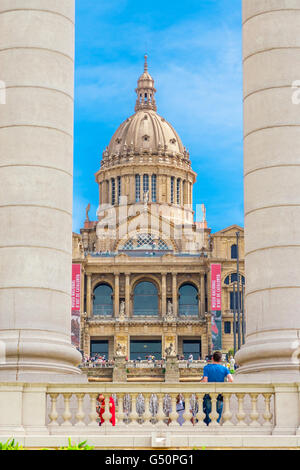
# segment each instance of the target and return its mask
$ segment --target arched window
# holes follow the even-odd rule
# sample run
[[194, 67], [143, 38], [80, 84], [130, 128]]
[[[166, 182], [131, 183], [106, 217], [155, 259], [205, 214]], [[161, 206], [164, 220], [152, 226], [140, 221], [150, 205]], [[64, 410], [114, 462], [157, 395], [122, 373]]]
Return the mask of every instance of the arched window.
[[109, 285], [105, 284], [100, 284], [94, 289], [93, 302], [93, 315], [109, 316], [113, 316], [113, 290]]
[[198, 316], [198, 290], [191, 284], [185, 284], [179, 288], [179, 315], [184, 316]]
[[167, 243], [160, 239], [150, 234], [146, 233], [142, 233], [135, 237], [130, 239], [123, 245], [122, 250], [149, 250], [154, 251], [152, 250], [165, 251], [171, 251]]
[[[237, 282], [238, 278], [237, 273], [232, 273], [226, 277], [224, 281], [224, 284], [230, 286], [230, 291], [229, 306], [230, 310], [236, 310], [238, 306], [238, 301], [239, 303], [239, 307], [242, 308], [242, 288], [245, 284], [245, 278], [244, 276], [240, 274], [239, 277], [239, 289], [240, 291], [238, 295], [237, 288]], [[231, 285], [235, 283], [235, 286]]]
[[236, 244], [232, 244], [234, 245], [231, 245], [231, 259], [237, 259], [238, 251], [237, 245]]
[[140, 175], [135, 175], [135, 190], [136, 202], [140, 202]]
[[134, 292], [134, 306], [133, 310], [135, 316], [158, 316], [158, 294], [156, 286], [152, 283], [147, 281], [143, 281], [136, 285]]
[[[225, 278], [224, 283], [224, 284], [228, 285], [233, 283], [236, 282], [237, 282], [237, 273], [232, 273]], [[240, 274], [240, 283], [244, 285], [245, 285], [245, 278], [244, 276]]]

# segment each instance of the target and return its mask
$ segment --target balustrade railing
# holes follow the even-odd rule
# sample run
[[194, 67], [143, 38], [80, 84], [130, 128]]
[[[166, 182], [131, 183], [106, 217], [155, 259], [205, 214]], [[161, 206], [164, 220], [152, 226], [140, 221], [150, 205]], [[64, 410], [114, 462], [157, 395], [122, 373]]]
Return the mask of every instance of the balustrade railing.
[[[135, 425], [142, 429], [175, 429], [179, 432], [184, 432], [189, 428], [201, 433], [213, 433], [217, 430], [219, 434], [232, 434], [246, 433], [271, 434], [274, 423], [274, 391], [271, 385], [209, 384], [182, 384], [178, 385], [160, 384], [151, 384], [151, 392], [148, 385], [138, 383], [133, 386], [129, 384], [120, 385], [103, 383], [98, 385], [49, 385], [47, 393], [48, 415], [47, 425], [52, 433], [57, 433], [65, 432], [67, 427], [75, 430], [80, 426], [84, 427], [84, 432], [92, 431], [101, 433], [104, 427], [107, 432], [114, 432], [118, 429], [132, 429]], [[102, 416], [104, 423], [99, 427], [99, 417], [96, 410], [98, 393], [103, 393], [105, 400], [105, 410]], [[116, 427], [112, 426], [110, 422], [111, 417], [109, 403], [110, 396], [114, 399], [116, 407]]]

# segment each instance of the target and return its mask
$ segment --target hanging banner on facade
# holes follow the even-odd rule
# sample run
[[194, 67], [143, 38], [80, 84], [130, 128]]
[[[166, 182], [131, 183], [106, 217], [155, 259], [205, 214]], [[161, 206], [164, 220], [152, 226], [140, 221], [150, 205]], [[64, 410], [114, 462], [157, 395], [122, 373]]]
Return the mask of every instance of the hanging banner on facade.
[[211, 322], [212, 344], [212, 350], [214, 351], [222, 349], [222, 303], [221, 296], [222, 292], [221, 279], [221, 264], [212, 264], [211, 267]]
[[80, 311], [80, 307], [81, 279], [81, 265], [79, 264], [73, 264], [72, 267], [72, 312], [75, 311]]
[[80, 318], [81, 284], [81, 264], [72, 264], [72, 299], [71, 322], [71, 340], [73, 345], [78, 348], [80, 347]]

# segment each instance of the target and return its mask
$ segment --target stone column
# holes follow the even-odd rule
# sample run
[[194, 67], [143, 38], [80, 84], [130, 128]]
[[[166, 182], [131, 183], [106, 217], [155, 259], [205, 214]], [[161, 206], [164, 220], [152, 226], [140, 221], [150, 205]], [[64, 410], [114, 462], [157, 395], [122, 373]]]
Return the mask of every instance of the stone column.
[[129, 317], [131, 316], [130, 307], [130, 274], [125, 274], [125, 300], [126, 316]]
[[203, 317], [205, 316], [205, 274], [203, 273], [201, 273], [200, 278], [200, 316]]
[[167, 300], [167, 293], [166, 278], [166, 274], [163, 273], [162, 275], [162, 279], [161, 292], [162, 290], [161, 300], [162, 304], [161, 309], [161, 313], [162, 317], [164, 317], [166, 316], [166, 312], [167, 304], [166, 306]]
[[174, 316], [177, 316], [178, 314], [178, 302], [177, 283], [177, 275], [178, 274], [174, 273], [172, 275], [172, 294], [173, 310]]
[[92, 311], [91, 304], [92, 299], [91, 282], [91, 273], [87, 273], [87, 288], [86, 299], [87, 317], [90, 318], [91, 316]]
[[299, 344], [300, 318], [299, 314], [300, 296], [300, 185], [300, 118], [299, 91], [291, 89], [293, 82], [300, 79], [300, 63], [299, 59], [300, 39], [299, 31], [300, 17], [300, 4], [298, 0], [243, 0], [244, 109], [245, 199], [245, 241], [247, 342], [237, 355], [240, 366], [238, 380], [299, 381], [299, 361], [293, 362], [293, 353]]
[[115, 274], [115, 279], [114, 296], [114, 316], [117, 317], [119, 316], [119, 306], [120, 302], [119, 297], [119, 274]]
[[0, 147], [1, 151], [0, 184], [0, 236], [1, 258], [0, 281], [0, 340], [6, 344], [6, 363], [0, 365], [0, 380], [40, 381], [60, 380], [81, 373], [75, 366], [81, 359], [80, 354], [71, 345], [70, 336], [72, 235], [73, 129], [74, 45], [74, 0], [59, 1], [45, 0], [3, 0], [0, 6], [0, 78], [6, 85], [6, 104], [0, 105]]

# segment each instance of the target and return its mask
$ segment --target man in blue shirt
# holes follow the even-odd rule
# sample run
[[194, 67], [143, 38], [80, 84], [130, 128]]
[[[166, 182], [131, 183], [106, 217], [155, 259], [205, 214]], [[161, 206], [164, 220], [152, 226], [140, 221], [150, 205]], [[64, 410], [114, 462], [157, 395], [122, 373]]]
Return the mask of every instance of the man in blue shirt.
[[[233, 378], [229, 371], [226, 367], [221, 364], [222, 360], [222, 353], [219, 351], [215, 351], [212, 358], [212, 363], [205, 366], [203, 370], [203, 377], [202, 382], [224, 382], [226, 377], [228, 382], [233, 382]], [[204, 421], [207, 425], [212, 421], [209, 417], [212, 408], [211, 403], [211, 398], [207, 393], [203, 399], [203, 410], [206, 416]], [[219, 415], [217, 422], [220, 422], [221, 417], [223, 409], [223, 397], [220, 393], [217, 398], [217, 412]]]

